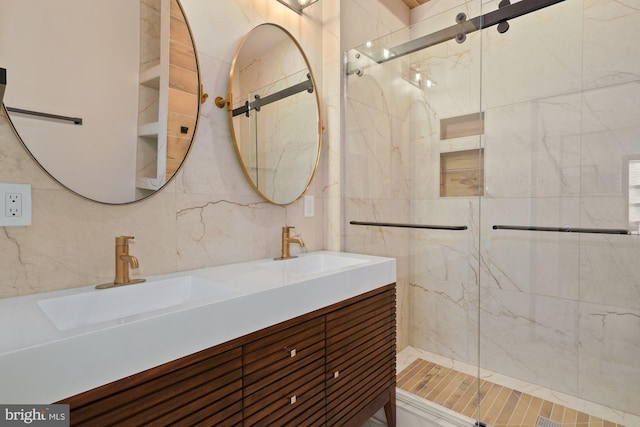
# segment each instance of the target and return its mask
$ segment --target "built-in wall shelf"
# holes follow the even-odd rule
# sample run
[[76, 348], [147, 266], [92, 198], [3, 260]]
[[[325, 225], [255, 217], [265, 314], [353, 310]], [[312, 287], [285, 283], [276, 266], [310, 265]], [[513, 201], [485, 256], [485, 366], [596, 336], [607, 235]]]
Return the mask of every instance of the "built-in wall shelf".
[[160, 81], [161, 67], [159, 62], [154, 64], [143, 70], [140, 74], [140, 84], [150, 88], [159, 89]]
[[448, 118], [440, 120], [440, 197], [459, 197], [482, 196], [484, 192], [484, 150], [480, 136], [484, 131], [484, 113], [480, 112]]
[[188, 27], [184, 21], [184, 16], [177, 0], [141, 0], [141, 39], [140, 43], [141, 57], [144, 62], [140, 64], [138, 134], [138, 140], [136, 164], [138, 189], [145, 191], [161, 188], [176, 172], [186, 155], [194, 133], [194, 124], [197, 120], [200, 89], [196, 56]]
[[442, 119], [440, 121], [440, 139], [443, 140], [468, 136], [479, 135], [484, 132], [484, 114], [482, 113], [475, 113], [459, 116]]
[[139, 92], [138, 141], [136, 165], [136, 187], [140, 190], [157, 190], [163, 186], [167, 179], [166, 173], [167, 155], [167, 127], [169, 88], [170, 40], [171, 0], [141, 0], [140, 5], [141, 26], [140, 39], [141, 61], [139, 79]]
[[159, 122], [154, 122], [152, 123], [148, 123], [142, 124], [138, 126], [138, 137], [155, 137], [157, 138], [159, 134], [160, 126]]
[[138, 177], [136, 180], [136, 187], [140, 189], [151, 190], [156, 191], [160, 189], [165, 181], [159, 182], [154, 178], [142, 177]]

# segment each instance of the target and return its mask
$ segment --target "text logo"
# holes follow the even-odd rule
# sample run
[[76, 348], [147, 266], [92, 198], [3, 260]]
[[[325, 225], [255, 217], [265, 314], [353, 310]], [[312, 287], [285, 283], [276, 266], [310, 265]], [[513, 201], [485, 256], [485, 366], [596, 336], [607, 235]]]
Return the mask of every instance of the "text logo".
[[52, 405], [27, 405], [0, 405], [0, 427], [9, 426], [34, 426], [47, 427], [51, 426], [60, 427], [67, 427], [70, 425], [69, 420], [69, 405], [54, 404]]

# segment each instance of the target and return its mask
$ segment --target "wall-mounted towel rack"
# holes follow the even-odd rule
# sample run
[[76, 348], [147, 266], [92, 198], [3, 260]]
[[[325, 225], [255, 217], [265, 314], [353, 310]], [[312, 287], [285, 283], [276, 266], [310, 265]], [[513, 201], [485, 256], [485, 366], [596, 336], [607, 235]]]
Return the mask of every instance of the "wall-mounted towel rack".
[[27, 115], [43, 118], [72, 122], [76, 125], [83, 125], [83, 120], [82, 118], [66, 116], [47, 113], [35, 111], [16, 108], [9, 107], [5, 107], [8, 112], [10, 112]]
[[379, 226], [386, 227], [408, 228], [419, 229], [453, 230], [454, 231], [463, 230], [467, 230], [468, 227], [464, 225], [460, 226], [438, 225], [415, 224], [401, 223], [376, 222], [354, 221], [350, 221], [351, 225]]
[[551, 227], [529, 226], [501, 225], [495, 225], [491, 228], [495, 230], [509, 230], [532, 231], [554, 232], [577, 233], [607, 234], [626, 235], [631, 234], [629, 230], [623, 229], [611, 229], [589, 228], [561, 227]]
[[305, 91], [313, 94], [314, 88], [313, 83], [309, 74], [307, 74], [307, 80], [262, 98], [258, 95], [255, 95], [255, 100], [251, 102], [247, 100], [244, 106], [236, 108], [232, 110], [232, 116], [234, 117], [241, 114], [245, 114], [248, 118], [250, 110], [254, 110], [259, 112], [261, 107], [296, 94]]

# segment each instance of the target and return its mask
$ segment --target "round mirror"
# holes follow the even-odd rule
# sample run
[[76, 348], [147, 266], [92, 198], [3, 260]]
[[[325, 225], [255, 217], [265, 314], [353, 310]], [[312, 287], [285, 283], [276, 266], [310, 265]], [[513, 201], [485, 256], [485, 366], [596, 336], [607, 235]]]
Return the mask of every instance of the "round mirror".
[[250, 31], [243, 39], [238, 47], [231, 67], [227, 100], [218, 101], [219, 106], [227, 105], [235, 149], [244, 173], [254, 190], [267, 201], [281, 205], [290, 204], [302, 196], [310, 184], [317, 168], [320, 153], [322, 129], [318, 91], [310, 65], [299, 43], [283, 28], [274, 24], [262, 24]]
[[196, 129], [200, 104], [200, 81], [198, 63], [190, 29], [179, 0], [60, 0], [41, 2], [30, 0], [2, 0], [0, 19], [0, 67], [7, 68], [7, 85], [4, 98], [5, 110], [18, 136], [34, 159], [59, 183], [83, 197], [107, 204], [129, 203], [147, 197], [163, 187], [175, 174], [188, 152]]

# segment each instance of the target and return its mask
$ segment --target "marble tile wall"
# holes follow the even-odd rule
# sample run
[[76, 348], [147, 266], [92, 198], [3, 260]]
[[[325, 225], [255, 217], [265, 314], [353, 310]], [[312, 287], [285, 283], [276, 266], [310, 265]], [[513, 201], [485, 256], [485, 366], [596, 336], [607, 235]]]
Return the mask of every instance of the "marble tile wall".
[[[492, 230], [494, 224], [620, 228], [628, 228], [628, 205], [625, 169], [628, 157], [640, 154], [639, 95], [640, 69], [640, 13], [632, 3], [601, 0], [568, 0], [538, 13], [513, 20], [507, 34], [499, 34], [494, 28], [468, 35], [465, 44], [447, 43], [382, 66], [366, 68], [363, 77], [349, 76], [345, 154], [346, 216], [364, 220], [466, 225], [470, 228], [464, 232], [420, 231], [347, 227], [346, 239], [348, 248], [394, 248], [400, 254], [399, 275], [408, 279], [409, 339], [411, 345], [439, 354], [636, 415], [640, 406], [639, 266], [640, 240], [637, 236], [604, 236]], [[438, 198], [439, 152], [481, 147], [485, 149], [485, 196], [481, 198]], [[412, 18], [435, 30], [451, 24], [459, 9], [475, 17], [481, 5], [445, 0], [433, 0], [412, 11]], [[485, 135], [440, 142], [439, 119], [481, 111], [485, 111]], [[428, 90], [417, 89], [401, 78], [407, 67], [422, 64], [436, 85]], [[481, 3], [483, 13], [498, 6], [492, 1]]]
[[[311, 6], [302, 17], [274, 1], [254, 0], [183, 0], [183, 5], [193, 31], [198, 52], [204, 88], [210, 98], [203, 106], [195, 142], [183, 168], [167, 187], [152, 197], [131, 205], [105, 205], [86, 200], [65, 190], [40, 169], [23, 148], [4, 116], [0, 117], [0, 182], [30, 183], [33, 191], [33, 224], [27, 227], [0, 227], [0, 298], [104, 282], [114, 279], [113, 253], [114, 237], [120, 235], [135, 235], [131, 250], [139, 259], [141, 265], [136, 275], [144, 276], [274, 256], [280, 252], [280, 227], [286, 224], [294, 225], [305, 241], [309, 251], [326, 248], [324, 199], [328, 165], [327, 150], [323, 153], [322, 166], [308, 192], [315, 196], [316, 216], [305, 219], [300, 201], [285, 208], [267, 203], [258, 197], [246, 182], [235, 157], [226, 114], [211, 101], [217, 96], [226, 94], [229, 67], [239, 39], [253, 27], [264, 22], [274, 22], [287, 28], [304, 47], [323, 94], [335, 94], [339, 89], [325, 89], [323, 74], [327, 58], [340, 56], [335, 43], [328, 45], [332, 52], [324, 52], [324, 40], [332, 40], [323, 29], [323, 1]], [[326, 123], [326, 133], [337, 123]], [[332, 130], [330, 136], [339, 135], [339, 131]]]

